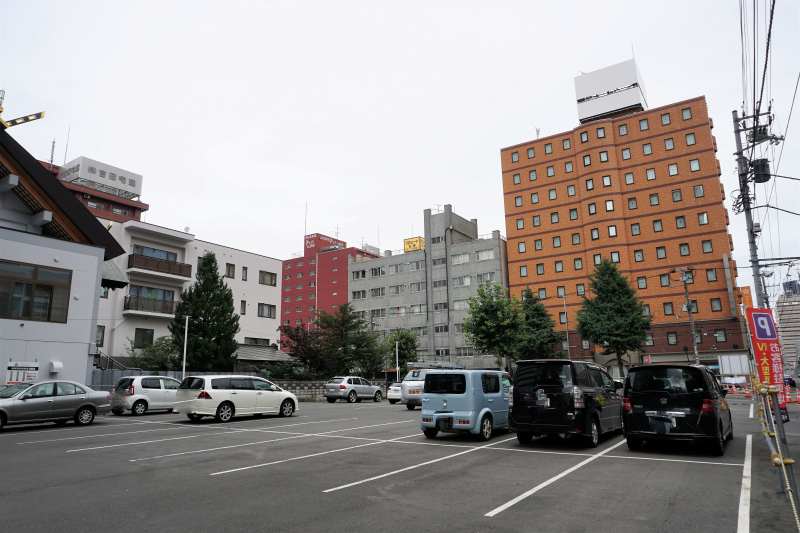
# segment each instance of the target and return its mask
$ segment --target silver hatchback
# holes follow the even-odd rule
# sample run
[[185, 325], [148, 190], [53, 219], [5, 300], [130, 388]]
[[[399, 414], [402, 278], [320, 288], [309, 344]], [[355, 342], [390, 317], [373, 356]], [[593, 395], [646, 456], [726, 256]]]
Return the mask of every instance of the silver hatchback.
[[383, 395], [380, 386], [372, 384], [365, 379], [355, 376], [338, 376], [329, 380], [325, 386], [325, 395], [328, 402], [333, 403], [339, 399], [343, 399], [350, 403], [359, 402], [364, 399], [371, 399], [376, 402], [381, 402]]

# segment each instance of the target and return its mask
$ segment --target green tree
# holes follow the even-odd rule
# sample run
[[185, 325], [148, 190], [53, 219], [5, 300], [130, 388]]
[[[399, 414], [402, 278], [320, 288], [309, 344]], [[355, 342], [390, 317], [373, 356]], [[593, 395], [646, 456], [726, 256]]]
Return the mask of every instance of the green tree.
[[624, 367], [623, 358], [628, 351], [639, 350], [646, 336], [646, 331], [650, 325], [650, 319], [644, 315], [643, 304], [629, 284], [626, 278], [621, 275], [615, 265], [605, 260], [596, 267], [590, 278], [590, 292], [593, 298], [585, 298], [577, 316], [578, 330], [581, 336], [593, 343], [604, 347], [604, 354], [615, 356], [620, 375], [624, 375]]
[[129, 339], [130, 346], [128, 352], [130, 359], [130, 366], [147, 370], [159, 371], [170, 370], [176, 370], [180, 368], [182, 363], [181, 358], [176, 351], [172, 337], [168, 336], [163, 336], [158, 338], [150, 345], [142, 349], [133, 349], [133, 340]]
[[176, 349], [183, 351], [184, 331], [184, 316], [189, 316], [189, 328], [187, 356], [187, 368], [198, 371], [230, 371], [233, 367], [233, 354], [237, 348], [234, 335], [239, 331], [239, 316], [235, 313], [232, 292], [225, 284], [218, 271], [218, 266], [214, 253], [206, 253], [199, 261], [195, 283], [182, 292], [181, 299], [176, 308], [175, 315], [169, 326]]
[[322, 339], [320, 331], [316, 326], [312, 328], [301, 326], [281, 326], [280, 330], [286, 340], [282, 348], [299, 361], [312, 378], [328, 377], [336, 373], [336, 363], [335, 358], [331, 357], [323, 350]]
[[395, 351], [395, 342], [398, 348], [397, 352], [399, 363], [399, 373], [401, 377], [407, 372], [407, 363], [416, 361], [417, 357], [417, 336], [409, 330], [401, 329], [392, 332], [385, 338], [383, 351], [389, 362], [388, 367], [394, 367], [396, 362]]
[[519, 333], [519, 337], [516, 355], [520, 358], [548, 358], [560, 355], [560, 351], [557, 345], [563, 338], [562, 334], [556, 332], [554, 322], [539, 299], [533, 294], [530, 288], [526, 288], [522, 294], [521, 306], [522, 323]]
[[498, 284], [484, 284], [479, 287], [476, 296], [469, 299], [469, 310], [463, 324], [464, 333], [475, 348], [481, 352], [494, 354], [498, 359], [498, 364], [507, 364], [507, 359], [516, 359], [520, 334], [523, 325], [519, 302], [509, 297], [507, 291]]
[[340, 305], [334, 313], [321, 312], [317, 320], [322, 350], [327, 358], [332, 360], [332, 369], [334, 374], [342, 374], [353, 370], [357, 370], [372, 378], [383, 368], [383, 358], [375, 334], [368, 330], [365, 322], [355, 314], [349, 304]]

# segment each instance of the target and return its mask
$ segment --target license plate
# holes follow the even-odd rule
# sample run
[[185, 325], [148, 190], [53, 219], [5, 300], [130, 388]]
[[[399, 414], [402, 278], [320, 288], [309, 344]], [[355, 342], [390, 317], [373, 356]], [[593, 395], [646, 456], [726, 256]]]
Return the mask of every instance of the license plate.
[[445, 429], [451, 429], [453, 424], [453, 422], [452, 418], [441, 418], [439, 419], [438, 420], [438, 424], [440, 428]]

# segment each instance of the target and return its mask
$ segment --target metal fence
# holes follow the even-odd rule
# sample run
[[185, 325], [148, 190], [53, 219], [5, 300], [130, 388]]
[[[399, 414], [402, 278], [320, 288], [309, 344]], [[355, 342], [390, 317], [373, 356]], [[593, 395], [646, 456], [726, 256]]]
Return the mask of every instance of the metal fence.
[[[92, 372], [90, 387], [96, 390], [103, 390], [108, 391], [112, 390], [117, 381], [123, 377], [129, 376], [148, 375], [157, 375], [175, 378], [181, 380], [181, 371], [158, 371], [123, 369], [111, 369], [107, 370], [95, 369]], [[255, 372], [196, 372], [192, 371], [191, 375], [195, 376], [210, 375], [247, 375], [258, 376], [259, 374]]]

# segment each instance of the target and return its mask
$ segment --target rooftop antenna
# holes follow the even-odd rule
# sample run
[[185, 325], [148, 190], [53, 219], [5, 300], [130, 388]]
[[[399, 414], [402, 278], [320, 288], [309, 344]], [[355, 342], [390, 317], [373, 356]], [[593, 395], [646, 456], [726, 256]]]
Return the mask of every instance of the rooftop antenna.
[[540, 135], [540, 128], [535, 128], [536, 132], [536, 138], [538, 139]]
[[376, 245], [379, 249], [380, 247], [380, 228], [378, 224], [377, 229], [377, 243]]
[[335, 238], [338, 239], [339, 237], [339, 226], [337, 223], [335, 230]]
[[56, 144], [55, 138], [54, 138], [51, 143], [51, 151], [50, 158], [49, 162], [51, 166], [54, 165], [55, 143]]
[[308, 201], [306, 201], [305, 204], [304, 223], [304, 234], [303, 232], [304, 237], [308, 234], [307, 231], [308, 208]]
[[69, 124], [66, 139], [65, 148], [64, 159], [62, 165], [65, 165], [67, 161], [67, 157], [69, 144], [71, 130], [71, 126]]

